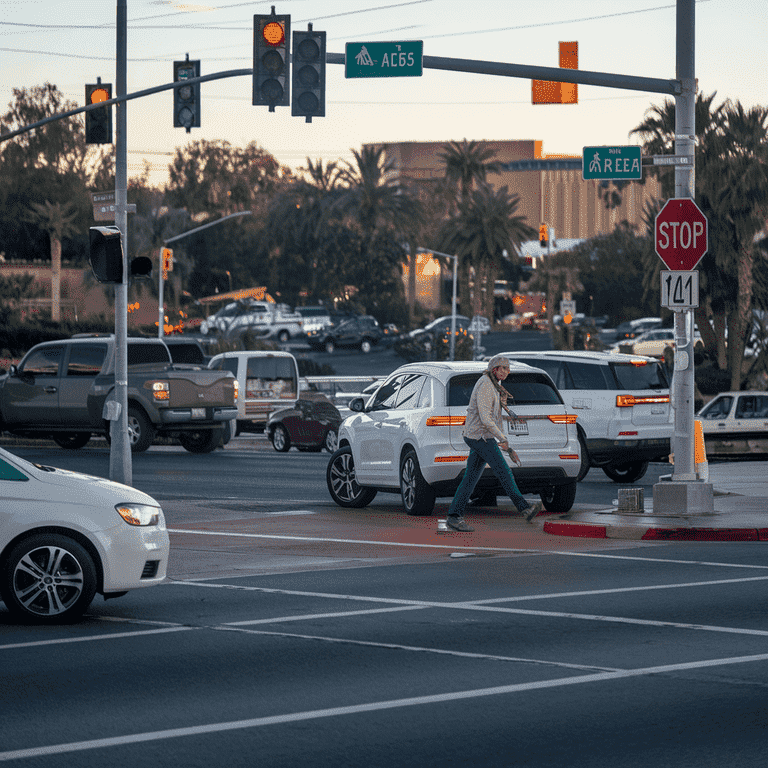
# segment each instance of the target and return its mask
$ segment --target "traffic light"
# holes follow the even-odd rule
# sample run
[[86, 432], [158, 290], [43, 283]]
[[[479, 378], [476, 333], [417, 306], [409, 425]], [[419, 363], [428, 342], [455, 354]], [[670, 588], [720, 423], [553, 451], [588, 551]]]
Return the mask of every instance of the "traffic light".
[[[112, 109], [110, 105], [101, 108], [85, 111], [85, 131], [87, 144], [112, 144]], [[85, 99], [86, 105], [96, 104], [112, 99], [112, 84], [101, 84], [99, 77], [99, 82], [95, 84], [85, 84]]]
[[275, 15], [273, 6], [272, 14], [254, 15], [253, 93], [252, 105], [267, 105], [271, 113], [276, 106], [288, 106], [290, 89], [288, 55], [288, 41], [290, 37], [290, 15]]
[[169, 248], [163, 248], [161, 251], [161, 258], [163, 278], [166, 279], [169, 272], [173, 271], [173, 250]]
[[[191, 132], [191, 127], [200, 127], [200, 83], [189, 85], [184, 85], [174, 88], [174, 127], [184, 127], [187, 133]], [[189, 61], [188, 56], [186, 61], [174, 61], [174, 82], [180, 82], [200, 76], [200, 60]]]
[[541, 248], [547, 248], [548, 244], [548, 228], [546, 224], [541, 224], [539, 230], [539, 240]]
[[90, 246], [89, 257], [92, 270], [98, 282], [103, 283], [113, 283], [118, 284], [123, 282], [123, 254], [120, 229], [114, 226], [99, 226], [90, 228]]
[[306, 32], [297, 31], [293, 32], [292, 59], [292, 116], [305, 116], [307, 122], [311, 122], [313, 116], [325, 116], [326, 49], [326, 32], [313, 32], [311, 22]]
[[[115, 226], [99, 226], [90, 228], [90, 241], [89, 258], [92, 270], [98, 282], [119, 284], [123, 283], [123, 253], [120, 229]], [[129, 277], [140, 278], [151, 278], [152, 262], [148, 257], [140, 256], [131, 260], [129, 267]]]

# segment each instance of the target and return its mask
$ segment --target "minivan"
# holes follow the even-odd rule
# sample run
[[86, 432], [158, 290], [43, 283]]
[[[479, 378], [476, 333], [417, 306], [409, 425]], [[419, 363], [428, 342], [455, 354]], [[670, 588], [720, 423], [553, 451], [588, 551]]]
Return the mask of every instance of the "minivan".
[[263, 432], [270, 413], [278, 409], [293, 406], [298, 399], [299, 387], [299, 376], [298, 367], [295, 357], [288, 352], [274, 351], [231, 351], [214, 356], [208, 364], [209, 369], [231, 371], [237, 379], [239, 387], [238, 408], [235, 435], [244, 432]]

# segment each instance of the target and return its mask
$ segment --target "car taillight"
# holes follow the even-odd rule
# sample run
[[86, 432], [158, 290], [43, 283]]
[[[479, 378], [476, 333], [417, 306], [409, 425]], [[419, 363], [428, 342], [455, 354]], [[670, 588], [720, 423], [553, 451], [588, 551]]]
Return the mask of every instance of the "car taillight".
[[558, 424], [575, 424], [579, 416], [575, 414], [554, 414], [547, 417], [551, 422]]
[[616, 400], [617, 407], [629, 407], [642, 404], [650, 404], [669, 403], [670, 399], [669, 395], [638, 396], [630, 395], [617, 395]]
[[426, 419], [426, 426], [462, 426], [465, 424], [466, 416], [433, 416]]

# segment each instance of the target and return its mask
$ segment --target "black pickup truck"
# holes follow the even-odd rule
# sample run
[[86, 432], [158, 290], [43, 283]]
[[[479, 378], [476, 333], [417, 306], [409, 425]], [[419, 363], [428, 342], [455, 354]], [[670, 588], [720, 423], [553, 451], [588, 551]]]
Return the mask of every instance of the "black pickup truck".
[[[88, 336], [38, 344], [29, 351], [17, 366], [11, 366], [8, 373], [0, 377], [0, 430], [19, 436], [52, 438], [61, 447], [75, 449], [85, 446], [93, 435], [109, 436], [109, 423], [106, 419], [105, 402], [114, 395], [115, 336]], [[208, 453], [221, 443], [226, 423], [237, 416], [237, 381], [229, 371], [216, 371], [190, 366], [175, 366], [168, 348], [161, 339], [129, 338], [127, 343], [128, 365], [128, 432], [132, 452], [147, 451], [157, 435], [176, 437], [185, 449], [193, 453]]]

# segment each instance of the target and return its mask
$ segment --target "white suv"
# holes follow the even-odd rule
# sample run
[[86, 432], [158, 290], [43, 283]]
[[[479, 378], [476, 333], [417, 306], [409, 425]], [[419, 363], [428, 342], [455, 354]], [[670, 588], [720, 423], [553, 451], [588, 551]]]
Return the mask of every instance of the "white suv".
[[[331, 457], [326, 472], [329, 491], [336, 504], [345, 507], [365, 507], [379, 492], [400, 493], [406, 512], [411, 515], [431, 515], [437, 497], [453, 496], [463, 476], [469, 451], [461, 435], [473, 386], [488, 366], [480, 362], [423, 362], [404, 365], [392, 373], [369, 399], [357, 398], [348, 404], [353, 414], [345, 419], [338, 432], [339, 448]], [[523, 466], [511, 468], [522, 494], [539, 494], [548, 512], [564, 513], [570, 510], [575, 500], [577, 478], [581, 467], [575, 415], [569, 415], [548, 374], [527, 365], [513, 364], [504, 385], [513, 394], [515, 421], [505, 420], [511, 444], [518, 454]], [[478, 482], [477, 492], [486, 498], [504, 492], [489, 468]]]
[[657, 359], [632, 355], [585, 351], [501, 352], [512, 360], [542, 368], [551, 376], [562, 396], [569, 412], [578, 415], [577, 425], [583, 462], [580, 480], [586, 475], [590, 467], [600, 467], [610, 479], [620, 483], [632, 483], [644, 476], [650, 460], [667, 460], [673, 428], [673, 413], [670, 403], [669, 386], [664, 367]]

